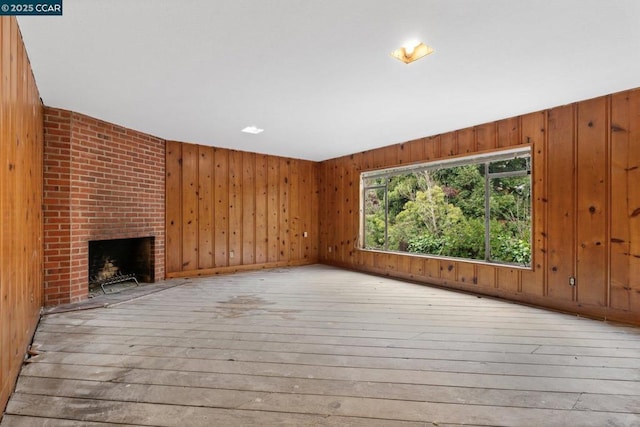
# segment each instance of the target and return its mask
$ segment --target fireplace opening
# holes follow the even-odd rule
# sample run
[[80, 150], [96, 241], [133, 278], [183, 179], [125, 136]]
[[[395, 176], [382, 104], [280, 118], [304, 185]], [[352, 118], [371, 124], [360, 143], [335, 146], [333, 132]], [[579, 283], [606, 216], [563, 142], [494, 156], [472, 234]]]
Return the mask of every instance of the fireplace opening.
[[127, 280], [150, 283], [154, 281], [153, 249], [154, 237], [120, 239], [89, 241], [89, 269], [88, 274], [90, 293], [94, 287], [105, 291], [104, 284], [111, 284]]

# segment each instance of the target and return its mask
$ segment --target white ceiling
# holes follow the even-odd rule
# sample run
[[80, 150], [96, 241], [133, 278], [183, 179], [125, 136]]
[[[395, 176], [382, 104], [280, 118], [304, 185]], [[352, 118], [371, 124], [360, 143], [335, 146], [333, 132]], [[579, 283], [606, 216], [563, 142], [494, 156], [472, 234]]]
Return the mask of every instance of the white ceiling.
[[[19, 17], [19, 22], [44, 104], [69, 109], [168, 139], [313, 160], [322, 160], [381, 146], [388, 145], [640, 86], [640, 0], [145, 0], [65, 0], [63, 17]], [[391, 57], [388, 53], [414, 37], [435, 48], [435, 53], [408, 66]], [[244, 134], [239, 131], [250, 124], [266, 129], [259, 135]]]

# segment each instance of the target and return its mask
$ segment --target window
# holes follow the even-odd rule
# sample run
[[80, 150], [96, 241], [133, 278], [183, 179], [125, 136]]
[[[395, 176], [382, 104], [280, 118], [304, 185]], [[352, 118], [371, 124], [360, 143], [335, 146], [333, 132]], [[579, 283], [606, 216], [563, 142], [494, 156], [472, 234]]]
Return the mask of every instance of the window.
[[361, 174], [362, 201], [361, 218], [361, 247], [367, 249], [459, 258], [514, 265], [531, 266], [531, 162], [530, 149], [526, 147], [477, 156], [368, 172]]

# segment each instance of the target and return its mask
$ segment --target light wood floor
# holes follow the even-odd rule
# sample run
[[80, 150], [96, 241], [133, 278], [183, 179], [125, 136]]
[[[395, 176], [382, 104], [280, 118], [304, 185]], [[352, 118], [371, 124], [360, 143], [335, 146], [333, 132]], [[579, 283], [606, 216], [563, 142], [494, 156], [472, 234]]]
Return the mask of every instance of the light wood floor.
[[47, 315], [40, 324], [35, 339], [42, 353], [25, 366], [0, 426], [102, 426], [106, 424], [160, 426], [397, 426], [640, 426], [640, 328], [616, 325], [408, 283], [320, 266], [311, 266], [189, 280], [186, 284], [106, 308]]

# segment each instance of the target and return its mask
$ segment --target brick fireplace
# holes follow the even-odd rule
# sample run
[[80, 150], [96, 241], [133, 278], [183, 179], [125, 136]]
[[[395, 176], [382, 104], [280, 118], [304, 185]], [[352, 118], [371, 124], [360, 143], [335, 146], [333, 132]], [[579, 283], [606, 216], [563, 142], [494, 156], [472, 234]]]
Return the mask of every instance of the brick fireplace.
[[44, 206], [45, 305], [55, 305], [79, 301], [87, 298], [89, 278], [89, 242], [125, 239], [151, 239], [148, 264], [152, 269], [146, 280], [162, 279], [165, 275], [164, 260], [165, 236], [164, 228], [165, 196], [165, 141], [161, 139], [73, 112], [47, 107], [45, 111]]

